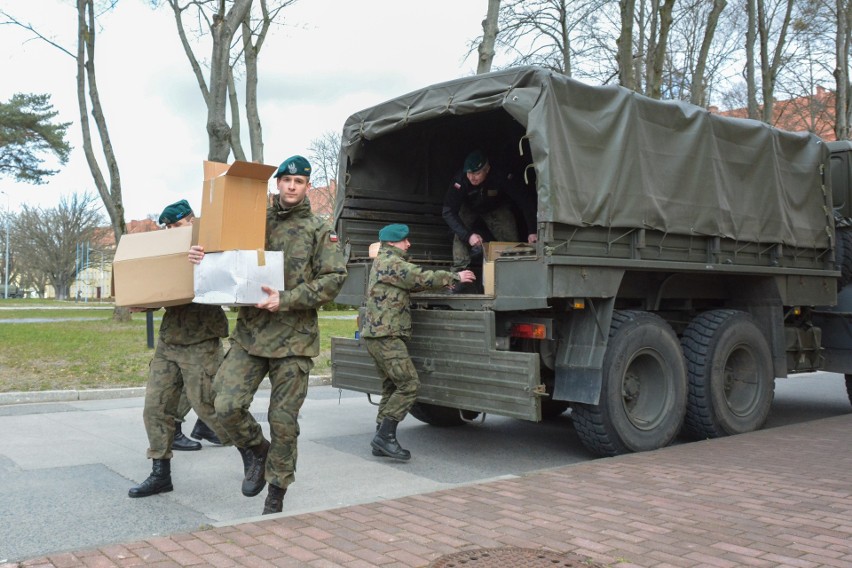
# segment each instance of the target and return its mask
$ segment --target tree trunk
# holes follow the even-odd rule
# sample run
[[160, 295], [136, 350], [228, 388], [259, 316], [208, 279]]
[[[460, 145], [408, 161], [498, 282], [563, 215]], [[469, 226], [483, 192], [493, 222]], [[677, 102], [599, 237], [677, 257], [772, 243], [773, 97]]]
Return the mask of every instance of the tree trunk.
[[706, 106], [707, 102], [705, 99], [705, 77], [707, 60], [721, 13], [727, 5], [727, 0], [714, 0], [712, 8], [708, 18], [699, 52], [692, 83], [692, 88], [690, 98], [690, 103], [701, 106]]
[[835, 50], [836, 64], [833, 72], [836, 87], [835, 106], [835, 122], [834, 131], [837, 140], [845, 140], [849, 138], [850, 130], [848, 116], [849, 112], [848, 103], [849, 71], [848, 60], [850, 33], [849, 24], [850, 12], [847, 0], [836, 0], [836, 19]]
[[228, 97], [230, 113], [231, 117], [230, 140], [231, 149], [235, 160], [246, 161], [246, 157], [241, 141], [240, 108], [233, 71], [233, 66], [230, 66], [228, 74]]
[[483, 39], [478, 49], [479, 56], [478, 63], [477, 74], [490, 72], [495, 50], [496, 39], [499, 32], [498, 25], [498, 18], [500, 7], [500, 0], [488, 0], [488, 6], [486, 19], [482, 21], [483, 35]]
[[[116, 243], [126, 231], [120, 177], [116, 158], [110, 139], [97, 87], [95, 65], [95, 42], [96, 32], [93, 0], [77, 0], [78, 18], [77, 73], [77, 95], [84, 152], [93, 180], [110, 219]], [[110, 185], [107, 185], [94, 153], [89, 120], [89, 110], [86, 98], [86, 87], [88, 83], [88, 98], [92, 105], [91, 113], [94, 118], [110, 178]]]
[[663, 66], [668, 46], [668, 36], [673, 21], [672, 14], [675, 0], [665, 0], [664, 4], [659, 8], [659, 32], [657, 41], [654, 47], [652, 69], [651, 75], [652, 80], [648, 86], [649, 97], [660, 100], [661, 96], [661, 87]]
[[633, 73], [632, 57], [633, 51], [633, 23], [635, 4], [635, 0], [619, 0], [621, 21], [620, 34], [617, 40], [617, 62], [619, 81], [620, 84], [628, 89], [635, 90], [636, 84]]
[[232, 40], [237, 28], [246, 17], [251, 7], [252, 0], [234, 0], [230, 10], [224, 13], [224, 2], [220, 4], [220, 10], [214, 15], [210, 29], [213, 42], [210, 64], [209, 96], [207, 121], [208, 143], [208, 160], [227, 163], [231, 150], [231, 127], [227, 122], [228, 80], [230, 72], [230, 49]]
[[746, 60], [746, 66], [745, 70], [746, 74], [747, 106], [748, 118], [759, 120], [759, 112], [757, 102], [756, 89], [755, 63], [754, 46], [756, 38], [757, 17], [756, 16], [756, 0], [747, 0]]

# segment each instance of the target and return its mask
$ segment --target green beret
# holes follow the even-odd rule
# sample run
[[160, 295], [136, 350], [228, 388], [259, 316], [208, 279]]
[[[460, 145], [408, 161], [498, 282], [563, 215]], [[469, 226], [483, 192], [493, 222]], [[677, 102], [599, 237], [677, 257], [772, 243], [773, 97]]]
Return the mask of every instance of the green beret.
[[276, 179], [284, 175], [297, 175], [304, 176], [309, 178], [311, 174], [311, 165], [307, 159], [299, 155], [295, 155], [282, 162], [273, 177]]
[[159, 218], [159, 223], [168, 225], [175, 223], [188, 216], [194, 214], [189, 204], [186, 200], [181, 200], [169, 205], [163, 210]]
[[398, 242], [406, 239], [409, 234], [409, 227], [404, 224], [392, 224], [384, 227], [378, 232], [379, 240], [385, 242]]
[[464, 165], [464, 172], [466, 173], [480, 171], [488, 162], [487, 158], [483, 152], [479, 150], [470, 153], [465, 160]]

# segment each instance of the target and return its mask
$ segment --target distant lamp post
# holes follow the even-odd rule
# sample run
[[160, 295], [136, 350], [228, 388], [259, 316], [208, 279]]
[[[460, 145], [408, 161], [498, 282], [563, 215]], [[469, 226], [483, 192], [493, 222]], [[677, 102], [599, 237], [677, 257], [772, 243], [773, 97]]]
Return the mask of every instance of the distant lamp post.
[[7, 199], [6, 218], [5, 243], [5, 268], [4, 272], [5, 280], [4, 299], [8, 299], [9, 295], [9, 275], [10, 237], [10, 213], [9, 194], [5, 191], [0, 191], [1, 193], [5, 194]]

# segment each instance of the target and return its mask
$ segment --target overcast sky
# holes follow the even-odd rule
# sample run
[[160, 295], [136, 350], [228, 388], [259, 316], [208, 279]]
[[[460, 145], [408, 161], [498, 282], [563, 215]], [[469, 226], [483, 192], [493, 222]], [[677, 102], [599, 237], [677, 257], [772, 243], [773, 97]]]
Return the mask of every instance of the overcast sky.
[[[276, 165], [291, 154], [307, 154], [311, 142], [329, 131], [340, 132], [346, 119], [355, 112], [420, 87], [476, 73], [476, 56], [466, 57], [469, 43], [481, 33], [481, 22], [487, 10], [487, 0], [300, 0], [286, 11], [285, 26], [272, 30], [260, 54], [259, 96], [266, 164]], [[116, 10], [102, 17], [96, 45], [97, 81], [120, 170], [127, 221], [159, 213], [166, 204], [186, 197], [198, 213], [202, 183], [202, 162], [207, 157], [206, 110], [178, 37], [170, 8], [152, 9], [148, 0], [121, 0]], [[7, 101], [15, 93], [49, 93], [60, 120], [73, 123], [68, 138], [74, 149], [68, 164], [44, 186], [31, 186], [0, 178], [0, 207], [18, 211], [22, 203], [52, 207], [62, 195], [96, 191], [83, 155], [76, 98], [76, 71], [74, 58], [10, 25], [0, 27], [0, 100]], [[76, 12], [73, 0], [0, 0], [1, 9], [32, 25], [73, 53], [76, 49]]]

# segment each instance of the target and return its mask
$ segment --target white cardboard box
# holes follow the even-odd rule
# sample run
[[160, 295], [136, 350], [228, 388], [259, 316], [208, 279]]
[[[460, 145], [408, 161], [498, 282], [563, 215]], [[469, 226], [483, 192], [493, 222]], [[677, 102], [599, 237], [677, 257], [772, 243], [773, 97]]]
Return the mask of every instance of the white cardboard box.
[[265, 300], [267, 296], [260, 286], [266, 285], [278, 290], [284, 290], [284, 268], [283, 251], [235, 250], [220, 252], [206, 253], [200, 264], [194, 266], [194, 303], [229, 306], [254, 305]]

